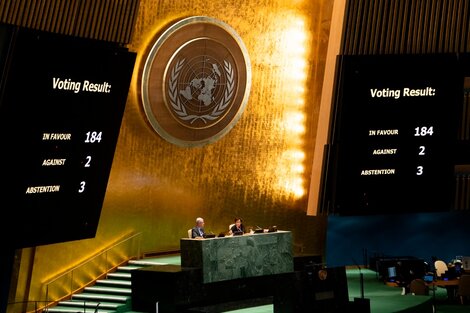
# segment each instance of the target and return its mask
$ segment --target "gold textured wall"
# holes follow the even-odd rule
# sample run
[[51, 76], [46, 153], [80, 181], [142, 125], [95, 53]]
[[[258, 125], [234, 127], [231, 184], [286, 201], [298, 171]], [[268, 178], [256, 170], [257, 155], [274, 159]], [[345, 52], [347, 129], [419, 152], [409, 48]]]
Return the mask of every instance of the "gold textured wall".
[[[326, 232], [326, 218], [306, 215], [311, 171], [333, 1], [321, 0], [260, 0], [256, 1], [240, 0], [205, 1], [171, 0], [141, 0], [133, 36], [128, 47], [138, 54], [136, 65], [96, 238], [38, 247], [26, 261], [30, 272], [29, 299], [42, 297], [39, 290], [44, 282], [128, 234], [142, 232], [141, 247], [143, 253], [178, 250], [180, 237], [186, 236], [188, 228], [192, 227], [198, 215], [206, 219], [206, 229], [217, 233], [225, 231], [235, 216], [243, 216], [246, 225], [276, 226], [280, 229], [293, 231], [294, 251], [324, 255]], [[240, 36], [247, 47], [252, 67], [251, 93], [243, 115], [231, 131], [215, 143], [195, 148], [182, 148], [167, 142], [152, 130], [143, 112], [139, 89], [140, 76], [146, 53], [160, 30], [176, 20], [193, 15], [204, 15], [216, 18], [230, 25]], [[19, 290], [28, 283], [19, 281]], [[29, 266], [34, 257], [34, 268]]]
[[[137, 65], [114, 163], [100, 229], [115, 233], [124, 228], [137, 228], [144, 233], [144, 251], [178, 249], [180, 239], [193, 224], [198, 215], [206, 218], [206, 228], [216, 233], [225, 230], [235, 216], [243, 216], [245, 224], [265, 226], [275, 224], [280, 228], [293, 230], [295, 243], [313, 252], [323, 253], [324, 224], [317, 225], [319, 218], [306, 217], [307, 190], [310, 176], [318, 108], [331, 12], [331, 5], [323, 1], [217, 1], [209, 2], [147, 1], [142, 4], [130, 48], [138, 53]], [[242, 117], [229, 134], [213, 144], [198, 148], [182, 148], [168, 143], [151, 130], [142, 111], [139, 89], [140, 70], [145, 60], [145, 54], [159, 30], [178, 19], [193, 15], [209, 15], [230, 24], [239, 34], [247, 47], [252, 65], [252, 86], [249, 101]], [[112, 219], [116, 222], [106, 225], [104, 221]], [[115, 216], [124, 216], [120, 223]]]

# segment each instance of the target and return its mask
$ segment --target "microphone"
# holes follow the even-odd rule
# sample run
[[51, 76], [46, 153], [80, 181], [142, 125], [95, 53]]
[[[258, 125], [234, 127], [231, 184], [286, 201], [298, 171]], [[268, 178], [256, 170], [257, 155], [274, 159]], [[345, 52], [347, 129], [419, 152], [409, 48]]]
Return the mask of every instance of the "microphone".
[[100, 302], [98, 302], [95, 309], [94, 313], [97, 313], [98, 312], [98, 308], [100, 304]]

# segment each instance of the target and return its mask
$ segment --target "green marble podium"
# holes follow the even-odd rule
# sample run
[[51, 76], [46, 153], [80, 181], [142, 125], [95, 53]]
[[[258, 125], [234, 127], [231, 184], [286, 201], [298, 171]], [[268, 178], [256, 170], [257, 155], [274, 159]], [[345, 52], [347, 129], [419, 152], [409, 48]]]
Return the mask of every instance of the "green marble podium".
[[208, 283], [250, 277], [275, 274], [289, 273], [294, 271], [294, 267], [292, 247], [292, 235], [290, 231], [278, 231], [270, 233], [248, 234], [240, 236], [204, 239], [195, 239], [183, 238], [180, 240], [181, 258], [181, 267], [202, 268], [203, 283]]

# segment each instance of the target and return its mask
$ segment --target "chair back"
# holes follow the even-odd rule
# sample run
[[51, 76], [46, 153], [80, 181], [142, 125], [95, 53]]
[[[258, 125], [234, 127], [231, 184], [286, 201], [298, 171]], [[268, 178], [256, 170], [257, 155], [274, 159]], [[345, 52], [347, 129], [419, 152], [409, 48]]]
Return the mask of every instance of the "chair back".
[[235, 223], [231, 224], [230, 224], [228, 228], [230, 236], [231, 234], [232, 236], [232, 230], [231, 230], [234, 225], [235, 227]]
[[192, 238], [192, 229], [189, 229], [188, 232], [188, 238]]
[[457, 291], [457, 295], [460, 297], [461, 303], [462, 304], [464, 304], [464, 298], [469, 297], [470, 295], [470, 274], [464, 274], [460, 276], [459, 283]]
[[413, 279], [410, 283], [410, 293], [413, 295], [429, 295], [429, 287], [428, 287], [423, 279], [415, 278], [417, 279]]
[[434, 264], [434, 266], [436, 270], [436, 275], [437, 277], [441, 277], [443, 273], [444, 274], [448, 269], [448, 267], [447, 265], [444, 261], [440, 260], [436, 260]]

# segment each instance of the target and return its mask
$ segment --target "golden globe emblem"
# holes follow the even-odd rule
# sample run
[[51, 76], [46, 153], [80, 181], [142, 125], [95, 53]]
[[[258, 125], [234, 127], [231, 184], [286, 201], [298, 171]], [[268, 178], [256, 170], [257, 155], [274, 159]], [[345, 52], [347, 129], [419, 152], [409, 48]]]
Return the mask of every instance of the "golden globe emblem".
[[151, 48], [145, 63], [142, 76], [141, 91], [144, 111], [151, 126], [164, 139], [174, 144], [187, 147], [200, 146], [216, 141], [229, 132], [240, 118], [247, 104], [251, 85], [251, 66], [247, 51], [239, 35], [228, 25], [219, 20], [203, 16], [196, 16], [183, 19], [173, 24], [163, 31]]

